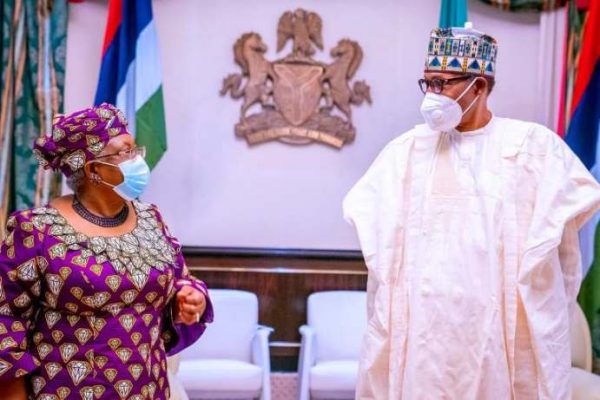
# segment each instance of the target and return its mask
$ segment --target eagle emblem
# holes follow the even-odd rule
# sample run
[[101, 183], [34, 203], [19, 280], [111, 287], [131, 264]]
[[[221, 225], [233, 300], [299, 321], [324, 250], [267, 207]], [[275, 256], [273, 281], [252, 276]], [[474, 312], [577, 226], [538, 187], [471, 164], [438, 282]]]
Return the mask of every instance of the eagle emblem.
[[276, 140], [292, 144], [305, 144], [317, 142], [339, 148], [345, 144], [354, 141], [356, 130], [352, 122], [352, 106], [359, 106], [365, 102], [372, 103], [369, 85], [364, 80], [351, 82], [360, 66], [363, 58], [363, 50], [356, 41], [342, 38], [330, 52], [332, 60], [328, 63], [312, 58], [318, 50], [323, 50], [322, 19], [317, 13], [298, 9], [286, 12], [280, 17], [277, 30], [277, 53], [281, 52], [291, 40], [291, 53], [280, 59], [271, 62], [264, 57], [268, 47], [257, 32], [244, 33], [233, 46], [234, 60], [241, 69], [241, 73], [233, 73], [224, 78], [220, 94], [224, 96], [228, 94], [234, 99], [242, 99], [240, 120], [235, 125], [235, 135], [245, 138], [250, 145]]

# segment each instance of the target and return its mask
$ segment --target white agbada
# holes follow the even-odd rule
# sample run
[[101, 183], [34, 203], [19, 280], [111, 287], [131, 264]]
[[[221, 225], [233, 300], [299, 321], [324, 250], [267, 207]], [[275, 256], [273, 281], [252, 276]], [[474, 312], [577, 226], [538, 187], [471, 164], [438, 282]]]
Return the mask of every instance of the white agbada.
[[361, 354], [356, 398], [361, 400], [472, 399], [570, 399], [569, 309], [574, 303], [581, 279], [577, 231], [600, 205], [600, 186], [558, 135], [539, 125], [495, 116], [485, 128], [472, 132], [438, 133], [421, 124], [390, 143], [344, 200], [344, 216], [355, 226], [368, 269], [368, 326]]

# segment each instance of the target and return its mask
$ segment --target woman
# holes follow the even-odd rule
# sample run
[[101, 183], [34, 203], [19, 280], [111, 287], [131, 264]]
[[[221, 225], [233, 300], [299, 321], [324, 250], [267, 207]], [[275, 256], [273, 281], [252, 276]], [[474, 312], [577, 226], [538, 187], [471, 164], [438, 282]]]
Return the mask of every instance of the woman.
[[35, 141], [34, 152], [44, 167], [63, 171], [75, 195], [57, 198], [45, 207], [16, 212], [8, 220], [6, 237], [0, 249], [0, 379], [3, 389], [2, 399], [68, 400], [73, 399], [169, 399], [166, 355], [178, 352], [198, 339], [214, 316], [204, 283], [192, 277], [187, 270], [179, 244], [169, 232], [157, 208], [136, 200], [149, 181], [149, 169], [144, 160], [145, 149], [136, 146], [121, 112], [112, 105], [104, 104], [55, 119], [52, 133]]

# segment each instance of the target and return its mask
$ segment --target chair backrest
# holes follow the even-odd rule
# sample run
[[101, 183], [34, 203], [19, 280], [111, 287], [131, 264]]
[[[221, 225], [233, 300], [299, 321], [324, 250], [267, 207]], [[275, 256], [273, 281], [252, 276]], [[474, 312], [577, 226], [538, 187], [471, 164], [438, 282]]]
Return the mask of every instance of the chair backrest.
[[328, 291], [313, 293], [308, 297], [307, 314], [307, 324], [315, 330], [316, 361], [347, 360], [358, 359], [363, 336], [367, 326], [366, 303], [366, 291]]
[[572, 316], [571, 326], [570, 329], [572, 366], [591, 372], [592, 364], [592, 347], [590, 329], [586, 318], [578, 303], [576, 304], [575, 310]]
[[251, 362], [252, 348], [252, 342], [258, 326], [258, 299], [254, 293], [239, 290], [217, 289], [211, 289], [209, 293], [213, 306], [215, 315], [214, 322], [209, 325], [201, 338], [191, 346], [182, 352], [182, 360], [205, 359], [227, 359]]

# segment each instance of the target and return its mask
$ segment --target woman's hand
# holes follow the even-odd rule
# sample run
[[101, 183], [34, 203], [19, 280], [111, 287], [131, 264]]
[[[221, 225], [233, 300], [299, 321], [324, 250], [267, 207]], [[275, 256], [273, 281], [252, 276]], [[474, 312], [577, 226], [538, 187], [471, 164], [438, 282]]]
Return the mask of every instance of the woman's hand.
[[203, 314], [206, 308], [206, 300], [204, 294], [200, 291], [189, 285], [185, 285], [176, 293], [176, 300], [173, 306], [174, 308], [175, 322], [181, 322], [190, 325], [199, 322], [200, 318]]

